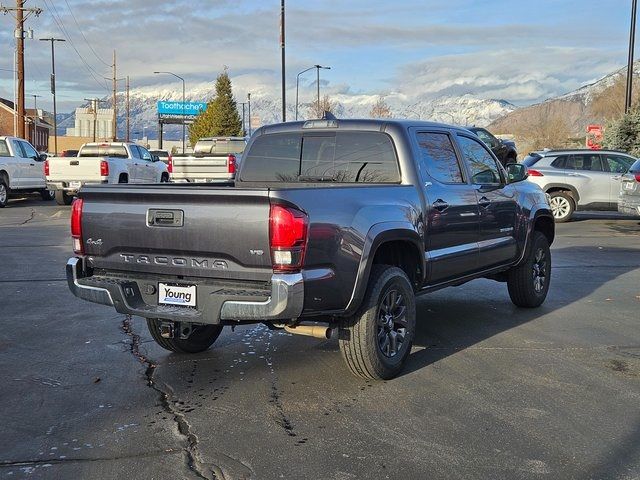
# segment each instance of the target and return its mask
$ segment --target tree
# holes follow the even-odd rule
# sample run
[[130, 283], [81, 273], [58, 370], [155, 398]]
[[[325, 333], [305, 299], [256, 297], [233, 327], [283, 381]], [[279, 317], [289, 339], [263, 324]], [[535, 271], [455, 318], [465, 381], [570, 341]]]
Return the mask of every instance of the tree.
[[232, 91], [231, 81], [226, 70], [217, 77], [215, 89], [216, 89], [216, 95], [214, 99], [207, 104], [207, 109], [198, 115], [189, 129], [189, 136], [191, 144], [194, 145], [200, 138], [212, 136], [231, 136], [242, 135], [242, 123]]
[[375, 104], [372, 107], [369, 114], [371, 118], [391, 118], [392, 114], [391, 110], [389, 106], [382, 97], [379, 97]]
[[640, 156], [640, 109], [635, 109], [623, 115], [619, 118], [608, 123], [604, 133], [603, 146], [608, 149], [623, 150], [636, 157]]
[[571, 128], [562, 112], [548, 106], [547, 107], [536, 111], [526, 124], [517, 126], [512, 131], [518, 139], [519, 147], [519, 151], [532, 150], [537, 150], [545, 148], [566, 148], [572, 143], [571, 136]]
[[312, 103], [309, 108], [309, 118], [318, 119], [323, 117], [325, 111], [332, 113], [335, 113], [337, 103], [330, 100], [327, 94], [318, 102], [317, 100]]

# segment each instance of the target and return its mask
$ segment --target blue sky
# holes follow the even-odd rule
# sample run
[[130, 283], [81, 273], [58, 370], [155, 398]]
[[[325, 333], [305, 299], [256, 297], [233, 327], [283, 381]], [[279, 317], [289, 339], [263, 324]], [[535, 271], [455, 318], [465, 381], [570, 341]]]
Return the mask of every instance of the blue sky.
[[[469, 94], [482, 98], [500, 98], [522, 106], [572, 90], [625, 65], [631, 0], [531, 1], [404, 0], [400, 2], [316, 0], [287, 0], [287, 82], [292, 96], [297, 72], [316, 63], [332, 66], [330, 71], [323, 72], [323, 88], [330, 93], [363, 94], [399, 93], [411, 98]], [[31, 17], [26, 26], [34, 29], [36, 37], [55, 35], [72, 40], [57, 46], [57, 69], [61, 110], [69, 110], [87, 96], [108, 94], [108, 86], [101, 77], [110, 75], [109, 65], [113, 47], [118, 51], [119, 76], [130, 74], [134, 87], [169, 84], [170, 78], [152, 75], [153, 70], [170, 70], [184, 76], [190, 85], [213, 80], [226, 64], [238, 91], [258, 91], [275, 96], [279, 95], [280, 55], [278, 46], [279, 0], [178, 0], [174, 1], [142, 0], [28, 0], [27, 6], [41, 6], [45, 11], [39, 18]], [[42, 94], [41, 104], [48, 108], [49, 50], [44, 42], [26, 40], [27, 93]], [[0, 96], [13, 98], [12, 78], [13, 24], [10, 16], [0, 16]], [[314, 74], [303, 77], [303, 88], [310, 88]]]

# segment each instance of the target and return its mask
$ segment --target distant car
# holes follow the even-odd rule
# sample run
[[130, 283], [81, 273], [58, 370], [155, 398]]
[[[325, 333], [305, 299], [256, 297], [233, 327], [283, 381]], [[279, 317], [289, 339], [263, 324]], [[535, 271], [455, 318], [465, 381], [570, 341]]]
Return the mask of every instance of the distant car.
[[515, 142], [508, 140], [503, 140], [496, 137], [487, 130], [479, 127], [468, 127], [466, 128], [475, 134], [491, 149], [503, 166], [517, 162], [517, 152]]
[[28, 193], [35, 192], [40, 193], [43, 200], [53, 200], [53, 192], [47, 189], [43, 166], [46, 155], [38, 153], [30, 143], [22, 139], [8, 136], [0, 136], [0, 208], [5, 207], [10, 193]]
[[62, 157], [76, 157], [78, 154], [79, 150], [65, 150], [59, 155]]
[[247, 142], [244, 137], [207, 137], [196, 141], [193, 154], [180, 154], [172, 155], [171, 160], [168, 165], [171, 181], [176, 182], [209, 182], [230, 181], [234, 180], [239, 163]]
[[625, 214], [631, 215], [640, 216], [640, 160], [637, 160], [622, 177], [620, 187], [620, 191], [618, 203], [618, 211]]
[[576, 149], [574, 150], [548, 150], [529, 154], [522, 162], [529, 168], [529, 180], [537, 184], [551, 197], [550, 202], [556, 222], [568, 221], [575, 210], [601, 210], [616, 211], [618, 207], [618, 199], [622, 177], [637, 159], [621, 151], [603, 150]]
[[154, 150], [149, 150], [149, 153], [158, 157], [160, 161], [165, 162], [163, 163], [168, 164], [170, 159], [172, 158], [172, 154], [169, 150], [153, 149]]

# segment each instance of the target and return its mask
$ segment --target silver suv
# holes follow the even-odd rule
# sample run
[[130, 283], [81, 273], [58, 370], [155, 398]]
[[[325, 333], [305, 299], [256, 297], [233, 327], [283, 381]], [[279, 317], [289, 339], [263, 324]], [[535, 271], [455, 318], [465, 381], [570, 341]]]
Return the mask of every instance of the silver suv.
[[621, 177], [637, 159], [625, 153], [617, 151], [576, 149], [577, 150], [551, 150], [531, 153], [521, 162], [529, 168], [529, 180], [539, 185], [550, 197], [550, 203], [556, 222], [564, 222], [569, 220], [575, 210], [617, 210]]

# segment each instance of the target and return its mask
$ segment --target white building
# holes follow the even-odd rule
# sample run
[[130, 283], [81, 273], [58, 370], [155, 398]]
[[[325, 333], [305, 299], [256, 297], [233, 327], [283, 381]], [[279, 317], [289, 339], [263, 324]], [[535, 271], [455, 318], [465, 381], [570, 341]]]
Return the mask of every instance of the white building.
[[98, 108], [95, 113], [91, 107], [84, 108], [76, 108], [75, 113], [75, 126], [67, 129], [66, 135], [80, 137], [94, 137], [94, 124], [95, 126], [96, 139], [107, 139], [112, 138], [113, 134], [112, 126], [113, 118], [113, 109], [102, 109]]

